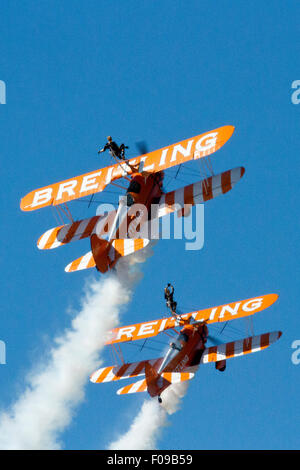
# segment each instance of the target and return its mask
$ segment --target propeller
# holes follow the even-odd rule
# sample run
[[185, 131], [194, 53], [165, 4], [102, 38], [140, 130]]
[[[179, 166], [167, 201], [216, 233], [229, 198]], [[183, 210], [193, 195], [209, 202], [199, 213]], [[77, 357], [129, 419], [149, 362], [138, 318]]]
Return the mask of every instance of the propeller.
[[136, 144], [135, 144], [138, 150], [140, 155], [144, 155], [144, 154], [148, 153], [148, 146], [146, 142], [147, 141], [138, 141], [140, 142], [136, 142]]

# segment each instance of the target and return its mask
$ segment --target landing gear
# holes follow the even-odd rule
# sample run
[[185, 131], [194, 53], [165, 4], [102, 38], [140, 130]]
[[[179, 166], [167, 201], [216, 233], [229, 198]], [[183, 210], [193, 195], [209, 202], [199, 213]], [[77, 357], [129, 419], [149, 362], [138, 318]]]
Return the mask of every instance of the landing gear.
[[215, 367], [218, 371], [222, 372], [225, 371], [226, 367], [226, 360], [220, 360], [222, 361], [218, 361], [215, 363]]
[[158, 396], [158, 402], [161, 403], [162, 403], [162, 400], [160, 396]]

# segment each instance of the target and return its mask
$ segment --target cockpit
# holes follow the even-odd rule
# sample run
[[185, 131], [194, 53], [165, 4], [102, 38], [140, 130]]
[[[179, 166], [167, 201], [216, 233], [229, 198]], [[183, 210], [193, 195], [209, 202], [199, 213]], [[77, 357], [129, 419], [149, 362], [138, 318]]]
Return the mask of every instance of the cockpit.
[[182, 349], [186, 344], [187, 343], [189, 338], [187, 334], [183, 333], [180, 333], [175, 342], [170, 343], [170, 348], [167, 353], [159, 369], [159, 372], [163, 370], [173, 359]]
[[134, 180], [131, 180], [130, 184], [127, 190], [127, 194], [126, 196], [127, 200], [126, 201], [126, 205], [129, 207], [131, 207], [135, 202], [133, 195], [131, 193], [135, 194], [139, 194], [141, 190], [141, 185], [136, 179], [132, 179]]
[[140, 192], [141, 188], [141, 184], [137, 181], [135, 179], [131, 180], [131, 181], [127, 190], [127, 192], [132, 192], [138, 194]]
[[170, 344], [171, 348], [177, 350], [177, 351], [181, 351], [181, 350], [186, 343], [187, 343], [188, 339], [188, 335], [184, 333], [180, 333], [178, 337], [175, 342], [173, 342]]

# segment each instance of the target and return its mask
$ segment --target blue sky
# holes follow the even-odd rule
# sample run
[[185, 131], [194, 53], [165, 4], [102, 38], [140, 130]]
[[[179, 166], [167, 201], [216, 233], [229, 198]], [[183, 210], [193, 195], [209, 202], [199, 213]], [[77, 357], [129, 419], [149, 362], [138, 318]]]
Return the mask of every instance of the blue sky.
[[[19, 208], [20, 198], [33, 189], [95, 169], [110, 162], [108, 156], [101, 161], [96, 153], [108, 134], [134, 148], [134, 142], [145, 139], [152, 150], [227, 124], [235, 125], [236, 130], [229, 142], [212, 157], [215, 173], [242, 165], [246, 168], [245, 176], [229, 194], [208, 203], [205, 207], [205, 245], [199, 252], [185, 251], [183, 241], [159, 241], [153, 255], [142, 267], [144, 275], [122, 320], [124, 324], [157, 318], [165, 312], [162, 290], [166, 282], [174, 282], [178, 303], [183, 310], [202, 308], [273, 292], [281, 296], [275, 305], [254, 319], [255, 334], [282, 329], [283, 335], [278, 343], [261, 353], [230, 361], [224, 374], [218, 374], [212, 366], [203, 367], [191, 384], [180, 410], [171, 417], [158, 442], [159, 449], [270, 449], [299, 448], [299, 404], [298, 393], [300, 368], [291, 363], [292, 341], [300, 338], [298, 305], [299, 247], [299, 105], [293, 105], [291, 83], [299, 78], [299, 1], [252, 2], [196, 1], [163, 0], [159, 2], [135, 1], [73, 1], [71, 6], [55, 0], [51, 2], [29, 0], [23, 5], [16, 1], [5, 2], [1, 9], [0, 80], [5, 81], [7, 89], [6, 105], [0, 105], [0, 141], [2, 168], [1, 198], [2, 202], [1, 295], [0, 337], [7, 345], [7, 364], [0, 366], [0, 402], [3, 410], [20, 395], [26, 375], [50, 346], [52, 338], [70, 324], [69, 307], [78, 305], [85, 281], [97, 273], [84, 272], [66, 275], [64, 265], [89, 250], [88, 240], [49, 252], [40, 252], [36, 246], [37, 237], [56, 223], [50, 208], [23, 214]], [[117, 397], [117, 385], [96, 386], [87, 382], [85, 402], [78, 409], [70, 427], [61, 436], [66, 448], [103, 448], [120, 432], [125, 431], [144, 398], [139, 396]], [[85, 204], [75, 202], [70, 206], [75, 217], [93, 215], [94, 207], [87, 210]], [[197, 181], [191, 174], [187, 182]]]

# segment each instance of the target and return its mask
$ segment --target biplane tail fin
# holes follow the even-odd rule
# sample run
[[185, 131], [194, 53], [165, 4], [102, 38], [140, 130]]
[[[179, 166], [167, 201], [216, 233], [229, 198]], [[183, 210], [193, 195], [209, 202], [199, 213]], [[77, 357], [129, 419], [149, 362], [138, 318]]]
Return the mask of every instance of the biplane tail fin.
[[165, 385], [165, 379], [159, 380], [161, 377], [159, 373], [154, 368], [151, 364], [147, 363], [145, 365], [145, 376], [147, 388], [148, 393], [152, 396], [156, 396], [158, 393], [161, 386]]
[[144, 238], [132, 239], [115, 239], [108, 241], [104, 239], [100, 238], [95, 233], [91, 237], [91, 247], [93, 256], [97, 267], [100, 272], [104, 273], [110, 269], [114, 267], [119, 258], [122, 257], [127, 256], [147, 246], [150, 240]]
[[218, 362], [226, 360], [230, 358], [237, 357], [256, 352], [260, 351], [268, 347], [275, 342], [281, 337], [282, 333], [281, 331], [272, 332], [250, 337], [236, 341], [226, 343], [211, 347], [205, 349], [202, 355], [200, 363], [203, 364], [213, 362]]
[[[161, 392], [170, 385], [176, 383], [192, 379], [195, 374], [191, 372], [166, 372], [159, 374], [155, 371], [152, 370], [151, 365], [149, 370], [148, 368], [148, 374], [146, 371], [146, 378], [134, 383], [128, 385], [119, 389], [117, 392], [118, 395], [149, 391], [150, 396], [155, 396], [160, 395]], [[147, 369], [147, 366], [144, 368]]]

